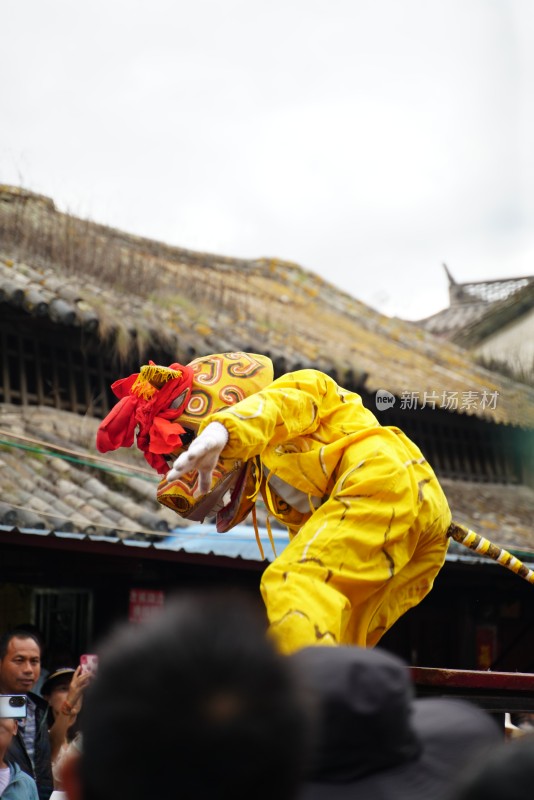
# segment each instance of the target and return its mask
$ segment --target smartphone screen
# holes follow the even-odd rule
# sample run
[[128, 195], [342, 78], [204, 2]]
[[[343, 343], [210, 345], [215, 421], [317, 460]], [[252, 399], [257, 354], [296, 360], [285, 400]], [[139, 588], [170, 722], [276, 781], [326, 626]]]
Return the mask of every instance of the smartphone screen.
[[96, 674], [98, 663], [98, 656], [95, 654], [83, 654], [80, 658], [80, 664], [82, 673], [90, 672]]

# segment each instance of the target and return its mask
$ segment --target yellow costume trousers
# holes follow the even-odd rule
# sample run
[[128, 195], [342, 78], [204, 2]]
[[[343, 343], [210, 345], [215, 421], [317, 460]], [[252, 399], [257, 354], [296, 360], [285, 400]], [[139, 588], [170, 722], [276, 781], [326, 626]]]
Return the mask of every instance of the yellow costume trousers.
[[374, 473], [381, 468], [377, 461], [387, 462], [388, 454], [376, 455], [359, 469], [353, 465], [349, 448], [343, 460], [349, 464], [337, 482], [330, 497], [308, 520], [286, 548], [267, 569], [262, 578], [261, 589], [271, 626], [270, 630], [282, 652], [288, 653], [309, 645], [357, 644], [363, 646], [374, 646], [399, 617], [416, 604], [431, 590], [435, 578], [444, 561], [448, 543], [446, 532], [451, 520], [450, 510], [437, 480], [426, 464], [426, 478], [414, 481], [413, 465], [405, 466], [387, 489], [377, 492]]

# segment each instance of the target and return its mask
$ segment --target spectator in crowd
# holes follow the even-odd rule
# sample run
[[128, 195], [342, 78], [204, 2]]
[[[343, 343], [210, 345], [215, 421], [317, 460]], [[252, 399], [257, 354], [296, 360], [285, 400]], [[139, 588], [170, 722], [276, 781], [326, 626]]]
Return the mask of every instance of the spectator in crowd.
[[464, 776], [458, 789], [453, 795], [454, 800], [531, 800], [534, 789], [534, 736], [530, 734], [521, 738], [505, 742], [493, 753], [491, 759], [479, 760], [468, 775]]
[[37, 788], [34, 780], [21, 770], [20, 766], [9, 759], [6, 755], [13, 738], [17, 731], [17, 722], [13, 719], [0, 718], [0, 800], [38, 800]]
[[298, 800], [441, 800], [446, 797], [452, 777], [470, 763], [477, 754], [487, 751], [503, 738], [492, 718], [474, 705], [458, 700], [434, 699], [413, 699], [413, 691], [407, 667], [402, 661], [384, 651], [343, 646], [335, 648], [318, 646], [304, 649], [291, 657], [302, 689], [317, 703], [317, 732], [308, 777]]
[[[82, 736], [79, 731], [68, 745], [64, 758], [62, 760], [60, 770], [60, 778], [63, 774], [64, 770], [70, 770], [69, 763], [73, 758], [76, 763], [82, 750]], [[55, 789], [50, 798], [50, 800], [68, 800], [67, 794], [61, 789]]]
[[44, 666], [43, 662], [45, 658], [46, 644], [43, 634], [40, 628], [32, 623], [24, 622], [17, 624], [16, 628], [18, 632], [31, 636], [36, 639], [39, 645], [41, 654], [40, 669], [40, 675], [32, 689], [33, 693], [42, 696], [41, 692], [41, 688], [49, 673], [49, 670]]
[[149, 798], [191, 800], [290, 800], [298, 785], [305, 720], [292, 678], [290, 662], [278, 653], [265, 635], [265, 620], [241, 599], [225, 595], [183, 596], [150, 622], [124, 629], [112, 638], [100, 656], [98, 675], [89, 689], [84, 714], [82, 753], [78, 762], [68, 759], [63, 770], [63, 781], [69, 800], [145, 800]]
[[0, 692], [6, 694], [22, 693], [27, 695], [28, 699], [26, 720], [19, 722], [17, 731], [13, 738], [9, 752], [10, 761], [17, 763], [23, 771], [36, 780], [40, 800], [48, 800], [53, 788], [50, 745], [47, 722], [48, 705], [45, 700], [31, 691], [40, 676], [40, 662], [41, 650], [39, 641], [34, 635], [24, 630], [13, 629], [0, 637]]
[[61, 764], [67, 752], [69, 743], [74, 737], [77, 732], [77, 720], [82, 704], [83, 693], [92, 679], [92, 672], [84, 672], [79, 665], [76, 670], [69, 667], [65, 667], [52, 671], [42, 686], [42, 695], [49, 704], [48, 720], [51, 748], [52, 769], [55, 788], [60, 788], [61, 783], [60, 776]]

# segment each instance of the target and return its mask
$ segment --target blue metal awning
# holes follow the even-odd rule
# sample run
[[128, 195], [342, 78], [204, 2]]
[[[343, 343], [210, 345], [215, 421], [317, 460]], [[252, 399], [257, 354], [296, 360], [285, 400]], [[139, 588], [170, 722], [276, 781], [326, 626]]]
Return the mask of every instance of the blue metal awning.
[[[238, 525], [226, 533], [218, 533], [214, 524], [199, 524], [173, 530], [162, 542], [154, 544], [155, 549], [178, 551], [182, 550], [189, 553], [208, 554], [233, 558], [239, 557], [246, 560], [262, 561], [253, 528], [247, 525]], [[273, 529], [272, 534], [277, 555], [289, 544], [289, 537], [287, 531]], [[275, 557], [266, 528], [259, 528], [260, 539], [266, 560], [273, 561]]]
[[[41, 537], [50, 537], [68, 542], [81, 541], [108, 544], [134, 550], [155, 550], [163, 553], [168, 552], [231, 558], [261, 563], [262, 559], [252, 526], [242, 524], [225, 533], [218, 533], [214, 524], [207, 523], [176, 528], [168, 534], [162, 535], [161, 541], [154, 542], [147, 539], [123, 539], [91, 533], [75, 532], [66, 532], [44, 529], [19, 528], [15, 526], [0, 525], [0, 533], [16, 533]], [[445, 559], [447, 563], [478, 564], [503, 569], [489, 558], [475, 553], [452, 541]], [[276, 554], [280, 554], [289, 543], [289, 537], [287, 531], [274, 528], [272, 533]], [[275, 558], [266, 528], [259, 528], [259, 535], [266, 561], [272, 562]], [[530, 568], [534, 570], [534, 559], [532, 553], [518, 553], [518, 557]]]

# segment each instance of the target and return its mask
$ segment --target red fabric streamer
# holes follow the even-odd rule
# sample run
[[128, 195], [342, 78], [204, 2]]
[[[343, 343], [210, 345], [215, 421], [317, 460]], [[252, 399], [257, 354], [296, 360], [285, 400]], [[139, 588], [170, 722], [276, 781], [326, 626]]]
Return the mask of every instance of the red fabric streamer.
[[[132, 393], [131, 389], [138, 377], [139, 372], [114, 382], [111, 387], [119, 401], [102, 422], [98, 429], [96, 441], [97, 449], [102, 453], [122, 447], [130, 447], [134, 441], [137, 428], [137, 446], [144, 452], [144, 456], [148, 463], [161, 474], [165, 474], [169, 468], [167, 462], [163, 456], [171, 453], [181, 446], [181, 435], [185, 432], [183, 427], [175, 421], [184, 411], [189, 399], [193, 377], [193, 370], [189, 367], [174, 363], [169, 368], [181, 372], [181, 376], [168, 380], [149, 400]], [[183, 392], [185, 397], [178, 408], [169, 408], [174, 399], [178, 398]]]

